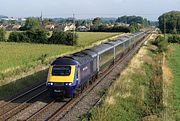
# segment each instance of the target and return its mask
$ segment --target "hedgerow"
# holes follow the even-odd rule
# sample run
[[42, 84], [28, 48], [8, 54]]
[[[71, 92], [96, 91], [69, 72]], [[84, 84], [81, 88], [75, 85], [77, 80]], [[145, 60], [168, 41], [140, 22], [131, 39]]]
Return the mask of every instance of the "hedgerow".
[[46, 30], [38, 28], [39, 29], [26, 30], [28, 31], [22, 32], [14, 32], [10, 33], [10, 35], [8, 41], [9, 42], [21, 42], [34, 43], [51, 44], [59, 44], [72, 45], [76, 45], [77, 43], [77, 38], [78, 38], [77, 34], [73, 34], [72, 32], [65, 32], [58, 30], [54, 30], [52, 35], [49, 39], [48, 36], [49, 33]]

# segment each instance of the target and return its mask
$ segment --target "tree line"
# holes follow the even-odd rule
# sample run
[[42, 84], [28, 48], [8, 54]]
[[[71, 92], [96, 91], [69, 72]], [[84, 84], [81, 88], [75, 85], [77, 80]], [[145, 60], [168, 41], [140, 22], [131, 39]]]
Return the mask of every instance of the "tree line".
[[140, 16], [123, 16], [121, 17], [117, 17], [119, 18], [115, 21], [117, 22], [131, 24], [136, 23], [140, 24], [144, 26], [146, 26], [150, 25], [150, 21], [147, 20], [147, 19]]
[[[149, 25], [149, 21], [148, 23], [147, 19], [143, 19], [143, 18], [138, 16], [122, 16], [124, 17], [119, 17], [113, 25], [112, 22], [109, 26], [106, 22], [104, 25], [104, 22], [100, 19], [102, 18], [97, 17], [93, 19], [91, 29], [90, 31], [97, 32], [130, 32], [134, 33], [135, 32], [140, 31], [141, 28]], [[125, 25], [120, 25], [120, 23], [124, 23], [129, 24], [129, 26]], [[124, 19], [125, 17], [127, 18], [125, 19], [129, 21], [121, 20], [122, 19]]]
[[72, 32], [64, 32], [60, 30], [54, 30], [51, 37], [48, 37], [50, 33], [43, 29], [39, 28], [36, 28], [38, 29], [34, 29], [20, 32], [11, 32], [8, 39], [6, 41], [6, 31], [4, 30], [0, 30], [0, 41], [9, 42], [22, 42], [33, 43], [50, 44], [59, 44], [72, 45], [76, 45], [77, 43], [77, 38], [78, 38], [77, 34], [73, 34]]
[[159, 27], [163, 34], [165, 31], [165, 33], [178, 34], [180, 33], [180, 11], [171, 11], [166, 13], [165, 13], [160, 16], [159, 15], [158, 21], [159, 19]]
[[180, 34], [180, 11], [171, 11], [166, 13], [165, 13], [160, 16], [159, 15], [158, 21], [159, 19], [159, 29], [160, 29], [162, 33], [168, 33], [167, 40], [168, 42], [175, 43], [180, 43], [180, 35], [177, 34]]
[[78, 38], [77, 34], [75, 34], [69, 31], [65, 32], [57, 29], [52, 32], [52, 36], [50, 37], [49, 38], [50, 33], [41, 27], [41, 21], [37, 18], [27, 18], [25, 24], [20, 28], [21, 32], [17, 32], [15, 31], [10, 33], [9, 37], [6, 41], [6, 31], [4, 30], [0, 30], [0, 41], [15, 42], [21, 42], [34, 43], [51, 44], [59, 44], [72, 45], [76, 45], [77, 43], [77, 38]]

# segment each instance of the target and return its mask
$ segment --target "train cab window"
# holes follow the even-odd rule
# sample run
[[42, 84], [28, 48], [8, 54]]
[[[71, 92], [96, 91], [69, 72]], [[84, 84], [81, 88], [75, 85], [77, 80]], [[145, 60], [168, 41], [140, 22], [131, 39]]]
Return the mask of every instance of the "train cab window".
[[52, 75], [55, 76], [69, 76], [71, 72], [71, 67], [69, 66], [54, 66], [52, 69]]

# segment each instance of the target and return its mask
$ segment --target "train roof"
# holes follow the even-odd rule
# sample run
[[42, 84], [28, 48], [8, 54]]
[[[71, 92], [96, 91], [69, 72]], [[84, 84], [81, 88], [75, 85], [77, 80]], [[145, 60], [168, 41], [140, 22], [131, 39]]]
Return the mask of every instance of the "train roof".
[[79, 52], [78, 53], [74, 53], [74, 54], [68, 56], [68, 57], [73, 59], [77, 61], [80, 65], [86, 64], [88, 62], [93, 60], [93, 58], [89, 55], [87, 53]]
[[114, 41], [109, 41], [108, 44], [113, 44], [111, 45], [117, 46], [123, 43], [121, 40], [112, 40]]
[[50, 65], [82, 65], [87, 63], [88, 62], [93, 60], [93, 57], [92, 59], [91, 55], [88, 54], [83, 52], [79, 52], [66, 56], [57, 58], [54, 62], [53, 60], [53, 63]]
[[128, 36], [130, 40], [131, 39], [134, 37], [134, 34], [132, 34]]
[[73, 58], [65, 57], [60, 57], [58, 58], [51, 63], [51, 65], [78, 65], [78, 62], [72, 59]]
[[91, 49], [85, 49], [87, 50], [83, 50], [82, 52], [87, 54], [94, 58], [95, 57], [97, 57], [97, 53], [90, 50]]
[[99, 54], [101, 54], [106, 51], [107, 51], [113, 48], [113, 46], [109, 44], [105, 43], [100, 45], [99, 45], [95, 47], [88, 49]]
[[123, 36], [125, 37], [121, 37], [119, 40], [123, 42], [130, 40], [129, 39], [129, 37], [127, 36]]

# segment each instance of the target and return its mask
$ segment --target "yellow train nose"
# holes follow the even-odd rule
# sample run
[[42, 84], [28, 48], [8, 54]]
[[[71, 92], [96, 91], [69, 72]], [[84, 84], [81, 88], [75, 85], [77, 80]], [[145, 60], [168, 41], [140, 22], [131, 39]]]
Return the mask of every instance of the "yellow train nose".
[[[49, 71], [48, 78], [47, 82], [60, 82], [73, 83], [74, 79], [75, 70], [75, 66], [73, 65], [69, 65], [71, 66], [50, 66]], [[68, 69], [63, 67], [68, 67], [70, 70], [71, 71], [67, 70], [60, 70], [63, 69]], [[65, 72], [62, 71], [69, 71], [69, 74]], [[55, 72], [53, 69], [55, 69], [56, 68]]]

